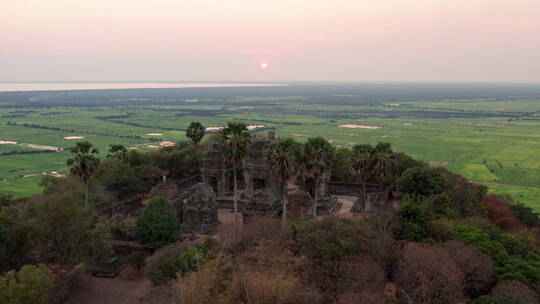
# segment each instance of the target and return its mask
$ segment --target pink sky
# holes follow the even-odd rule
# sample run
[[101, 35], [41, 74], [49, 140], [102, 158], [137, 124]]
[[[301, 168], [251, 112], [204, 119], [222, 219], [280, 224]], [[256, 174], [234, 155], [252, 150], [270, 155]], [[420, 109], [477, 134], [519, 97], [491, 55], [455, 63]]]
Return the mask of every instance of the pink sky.
[[[215, 0], [2, 0], [0, 4], [0, 81], [131, 81], [140, 80], [163, 81], [241, 80], [268, 81], [305, 80], [312, 81], [491, 81], [540, 82], [540, 0]], [[259, 64], [266, 60], [271, 66], [263, 71]]]

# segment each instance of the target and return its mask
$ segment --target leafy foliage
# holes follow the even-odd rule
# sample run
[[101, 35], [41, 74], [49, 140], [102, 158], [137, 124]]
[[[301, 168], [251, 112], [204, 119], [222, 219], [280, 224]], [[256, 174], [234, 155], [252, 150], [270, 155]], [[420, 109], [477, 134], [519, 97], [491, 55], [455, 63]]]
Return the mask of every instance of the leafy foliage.
[[72, 166], [71, 173], [80, 177], [85, 184], [90, 178], [93, 173], [96, 169], [99, 162], [99, 159], [94, 155], [100, 153], [91, 143], [87, 142], [79, 142], [71, 149], [71, 153], [75, 154], [75, 157], [68, 159], [67, 164]]
[[152, 249], [158, 249], [172, 243], [178, 239], [179, 235], [180, 224], [173, 207], [167, 200], [162, 197], [154, 197], [143, 210], [137, 221], [137, 234], [141, 243]]
[[125, 163], [118, 159], [114, 158], [112, 159], [108, 159], [102, 162], [99, 166], [94, 177], [99, 183], [103, 185], [106, 190], [114, 195], [118, 199], [124, 199], [149, 189], [145, 186], [144, 181], [138, 177], [134, 169], [129, 164]]
[[427, 196], [441, 193], [443, 190], [445, 181], [443, 177], [440, 173], [428, 168], [418, 167], [414, 167], [406, 170], [397, 182], [397, 188], [400, 192], [414, 195]]
[[54, 284], [51, 271], [42, 265], [25, 265], [18, 271], [13, 270], [0, 277], [0, 303], [19, 304], [26, 304], [30, 303], [35, 304], [47, 304], [52, 303], [52, 297], [51, 297]]
[[192, 271], [196, 271], [205, 264], [210, 261], [210, 257], [208, 253], [208, 249], [205, 244], [197, 244], [196, 246], [189, 248], [182, 244], [174, 244], [163, 248], [148, 260], [148, 271], [146, 275], [149, 280], [155, 285], [160, 285], [166, 283], [180, 275], [184, 275]]
[[532, 245], [526, 242], [500, 232], [498, 229], [494, 228], [487, 230], [483, 230], [479, 228], [463, 224], [457, 224], [455, 230], [455, 235], [456, 239], [475, 247], [492, 258], [496, 268], [496, 272], [499, 279], [510, 279], [520, 281], [531, 287], [537, 286], [540, 282], [540, 255]]
[[147, 253], [143, 251], [136, 251], [131, 253], [128, 257], [128, 261], [129, 265], [136, 269], [139, 273], [144, 266], [145, 266], [146, 262], [146, 258], [148, 257], [148, 253]]
[[117, 159], [123, 162], [127, 162], [128, 156], [128, 151], [124, 145], [118, 144], [114, 144], [109, 146], [109, 152], [107, 156], [107, 158], [112, 158]]
[[186, 136], [191, 139], [194, 144], [194, 146], [197, 146], [200, 141], [201, 141], [205, 134], [205, 127], [199, 122], [191, 122], [186, 131]]
[[26, 212], [22, 214], [21, 221], [24, 227], [28, 231], [32, 249], [28, 252], [34, 260], [62, 264], [74, 264], [103, 257], [108, 247], [107, 241], [109, 234], [108, 226], [103, 218], [97, 215], [91, 210], [85, 210], [79, 192], [77, 190], [70, 192], [56, 193], [33, 198], [27, 202]]
[[421, 199], [412, 196], [408, 196], [403, 199], [397, 214], [400, 221], [399, 229], [395, 232], [399, 239], [407, 239], [415, 241], [425, 241], [428, 236], [428, 226], [429, 215]]
[[222, 144], [222, 149], [225, 155], [233, 164], [237, 168], [247, 154], [249, 150], [251, 142], [251, 135], [248, 130], [246, 124], [239, 122], [229, 122], [225, 128], [223, 129], [221, 133], [223, 137]]

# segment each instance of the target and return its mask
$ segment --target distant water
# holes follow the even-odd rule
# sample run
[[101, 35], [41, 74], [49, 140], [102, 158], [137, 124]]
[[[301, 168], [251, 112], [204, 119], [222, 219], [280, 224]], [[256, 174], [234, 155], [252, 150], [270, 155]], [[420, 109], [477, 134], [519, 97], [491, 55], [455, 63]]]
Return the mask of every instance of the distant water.
[[15, 91], [41, 91], [64, 90], [88, 90], [111, 89], [132, 89], [155, 88], [189, 88], [234, 87], [257, 87], [282, 86], [286, 86], [286, 84], [265, 84], [243, 83], [174, 83], [132, 82], [111, 82], [93, 83], [89, 82], [77, 83], [39, 83], [0, 83], [0, 92]]

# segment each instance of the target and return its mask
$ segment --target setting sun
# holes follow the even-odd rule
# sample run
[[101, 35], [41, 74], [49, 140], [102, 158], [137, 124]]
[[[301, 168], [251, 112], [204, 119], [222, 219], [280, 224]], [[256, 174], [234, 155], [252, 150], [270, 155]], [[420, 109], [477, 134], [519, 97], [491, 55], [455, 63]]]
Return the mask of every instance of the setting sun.
[[269, 64], [265, 62], [264, 62], [260, 64], [260, 67], [263, 69], [267, 69], [269, 66]]

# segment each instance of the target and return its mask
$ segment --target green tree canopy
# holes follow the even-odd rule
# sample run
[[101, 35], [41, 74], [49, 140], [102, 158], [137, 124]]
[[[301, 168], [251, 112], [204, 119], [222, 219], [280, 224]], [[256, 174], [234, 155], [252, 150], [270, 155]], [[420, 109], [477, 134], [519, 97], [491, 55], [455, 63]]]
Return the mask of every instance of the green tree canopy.
[[186, 136], [191, 139], [194, 144], [195, 148], [197, 146], [200, 141], [201, 141], [205, 134], [205, 127], [199, 122], [191, 122], [189, 126], [186, 131]]
[[157, 249], [165, 246], [175, 241], [179, 238], [180, 224], [173, 207], [165, 198], [157, 196], [151, 199], [148, 205], [143, 210], [137, 221], [137, 233], [141, 243], [152, 249]]
[[429, 168], [419, 167], [414, 167], [406, 170], [397, 182], [397, 187], [400, 192], [408, 194], [427, 196], [440, 193], [444, 191], [445, 183], [444, 177], [438, 172]]
[[100, 152], [89, 142], [85, 141], [86, 142], [79, 142], [71, 149], [71, 153], [75, 154], [74, 158], [67, 159], [67, 163], [71, 168], [71, 174], [78, 176], [81, 180], [85, 186], [85, 201], [88, 209], [88, 183], [90, 179], [95, 172], [97, 168], [99, 163], [99, 159], [95, 155]]
[[127, 162], [128, 158], [128, 151], [124, 145], [118, 144], [114, 144], [109, 146], [109, 152], [107, 156], [107, 158], [114, 158], [119, 160], [123, 162]]
[[42, 265], [25, 265], [18, 271], [13, 270], [0, 277], [0, 303], [13, 304], [48, 304], [52, 303], [52, 292], [54, 285], [52, 272], [49, 269]]
[[313, 205], [313, 209], [312, 214], [315, 218], [317, 214], [317, 208], [318, 192], [317, 185], [321, 176], [326, 172], [331, 169], [331, 167], [334, 162], [334, 149], [323, 137], [313, 137], [308, 139], [306, 143], [304, 144], [303, 159], [302, 163], [304, 168], [315, 177], [316, 181], [315, 197]]

